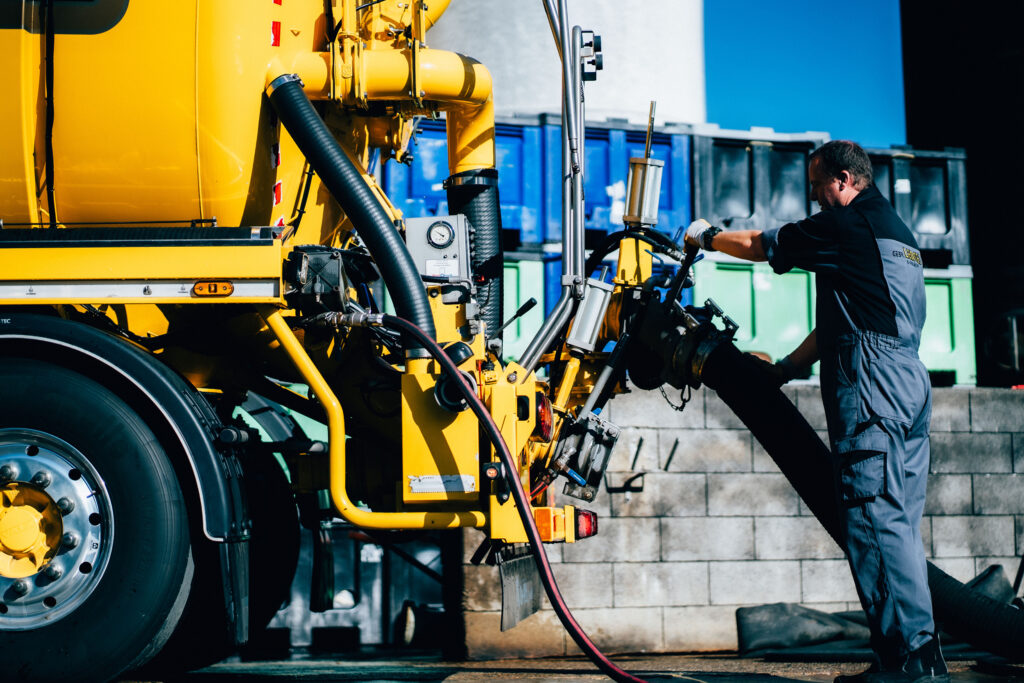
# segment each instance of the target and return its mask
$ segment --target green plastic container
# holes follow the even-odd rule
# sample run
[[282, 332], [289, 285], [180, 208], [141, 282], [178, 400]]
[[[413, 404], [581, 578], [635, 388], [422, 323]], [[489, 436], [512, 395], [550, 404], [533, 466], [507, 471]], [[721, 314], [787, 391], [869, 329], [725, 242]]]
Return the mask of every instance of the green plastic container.
[[506, 360], [518, 360], [543, 323], [545, 307], [545, 285], [544, 260], [537, 258], [513, 258], [505, 260], [503, 274], [504, 310], [506, 318], [511, 317], [521, 305], [532, 297], [536, 299], [537, 305], [527, 313], [510, 324], [503, 330], [503, 355]]
[[737, 345], [741, 350], [765, 352], [774, 360], [787, 355], [803, 341], [814, 327], [814, 275], [805, 271], [795, 270], [780, 276], [774, 273], [766, 263], [736, 263], [705, 260], [695, 266], [694, 304], [700, 306], [710, 297], [738, 324]]
[[[738, 324], [737, 345], [741, 350], [765, 352], [776, 360], [791, 352], [814, 328], [814, 274], [796, 269], [783, 275], [776, 275], [767, 264], [704, 260], [695, 266], [694, 304], [701, 305], [708, 298], [712, 299]], [[976, 385], [976, 367], [971, 275], [969, 267], [953, 266], [947, 269], [925, 269], [927, 316], [922, 335], [920, 357], [939, 382], [941, 375], [954, 374], [956, 384]]]
[[977, 381], [972, 290], [972, 280], [969, 274], [970, 268], [959, 268], [955, 266], [945, 270], [925, 270], [925, 279], [927, 306], [927, 316], [922, 335], [920, 355], [927, 368], [931, 371], [955, 372], [955, 384], [975, 385]]

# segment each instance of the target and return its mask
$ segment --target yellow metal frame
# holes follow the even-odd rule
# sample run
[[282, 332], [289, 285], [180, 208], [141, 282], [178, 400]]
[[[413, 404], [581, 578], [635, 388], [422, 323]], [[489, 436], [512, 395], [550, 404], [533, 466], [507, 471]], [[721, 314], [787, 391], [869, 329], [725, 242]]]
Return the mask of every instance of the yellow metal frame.
[[326, 412], [329, 438], [330, 486], [331, 497], [335, 508], [343, 518], [355, 525], [375, 529], [417, 529], [471, 527], [484, 527], [488, 519], [482, 511], [422, 512], [373, 512], [359, 507], [349, 498], [346, 488], [345, 438], [344, 415], [340, 402], [322, 375], [277, 309], [265, 309], [260, 312], [282, 346]]
[[[45, 290], [46, 284], [57, 283], [66, 284], [69, 292], [58, 296], [24, 296], [0, 298], [2, 305], [48, 305], [82, 303], [132, 304], [139, 303], [268, 303], [283, 304], [282, 287], [282, 247], [279, 240], [267, 245], [217, 246], [78, 247], [69, 248], [37, 247], [0, 249], [0, 285], [23, 283], [26, 288], [39, 287]], [[231, 281], [237, 290], [244, 282], [266, 282], [277, 294], [264, 296], [249, 296], [234, 294], [224, 297], [206, 297], [184, 296], [165, 297], [144, 294], [147, 283], [172, 283], [189, 292], [196, 283], [215, 279]], [[95, 294], [73, 294], [76, 284], [87, 285], [107, 282], [113, 288], [122, 283], [138, 284], [138, 294], [97, 299]]]

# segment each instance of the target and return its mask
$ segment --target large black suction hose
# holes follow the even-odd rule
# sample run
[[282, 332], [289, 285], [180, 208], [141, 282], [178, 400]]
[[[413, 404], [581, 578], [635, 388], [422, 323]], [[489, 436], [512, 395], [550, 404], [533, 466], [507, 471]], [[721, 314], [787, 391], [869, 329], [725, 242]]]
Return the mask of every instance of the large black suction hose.
[[[516, 463], [490, 413], [454, 363], [437, 343], [409, 321], [390, 315], [380, 315], [379, 319], [383, 325], [400, 330], [418, 339], [429, 352], [441, 365], [445, 373], [454, 379], [498, 453], [505, 468], [513, 497], [525, 529], [541, 579], [548, 597], [561, 622], [578, 646], [602, 672], [614, 680], [629, 683], [646, 683], [643, 679], [638, 678], [614, 665], [593, 643], [575, 620], [560, 594], [535, 523], [527, 495], [518, 477], [514, 473], [518, 472]], [[372, 316], [368, 316], [358, 324], [371, 323]], [[352, 316], [344, 316], [342, 322], [352, 322]]]
[[467, 171], [452, 175], [445, 182], [450, 214], [465, 214], [473, 228], [471, 250], [471, 262], [474, 274], [483, 280], [478, 286], [478, 298], [488, 338], [502, 336], [498, 331], [503, 321], [503, 294], [502, 289], [503, 263], [502, 230], [498, 186], [498, 172], [494, 167]]
[[[809, 508], [836, 542], [843, 548], [830, 451], [787, 397], [764, 376], [750, 356], [741, 352], [731, 343], [724, 342], [708, 355], [699, 378], [717, 393], [749, 429], [776, 463]], [[928, 577], [935, 617], [947, 632], [979, 648], [1016, 660], [1024, 657], [1024, 612], [974, 591], [928, 562]]]
[[[413, 322], [433, 340], [437, 337], [426, 292], [419, 273], [402, 238], [359, 170], [344, 152], [313, 107], [303, 91], [298, 75], [290, 74], [276, 78], [267, 88], [268, 95], [283, 125], [350, 220], [378, 266], [399, 315]], [[415, 351], [423, 347], [417, 342], [412, 342], [406, 347]]]

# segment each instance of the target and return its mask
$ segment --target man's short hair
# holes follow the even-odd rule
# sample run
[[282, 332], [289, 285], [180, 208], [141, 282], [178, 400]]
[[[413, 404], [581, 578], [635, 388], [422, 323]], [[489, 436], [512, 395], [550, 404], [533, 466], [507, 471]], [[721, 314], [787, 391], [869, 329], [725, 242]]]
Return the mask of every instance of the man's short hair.
[[857, 189], [862, 189], [873, 183], [873, 171], [870, 159], [865, 151], [856, 143], [846, 140], [835, 140], [826, 143], [811, 153], [809, 163], [815, 159], [819, 159], [820, 168], [825, 175], [830, 178], [836, 178], [844, 170], [848, 171], [854, 179]]

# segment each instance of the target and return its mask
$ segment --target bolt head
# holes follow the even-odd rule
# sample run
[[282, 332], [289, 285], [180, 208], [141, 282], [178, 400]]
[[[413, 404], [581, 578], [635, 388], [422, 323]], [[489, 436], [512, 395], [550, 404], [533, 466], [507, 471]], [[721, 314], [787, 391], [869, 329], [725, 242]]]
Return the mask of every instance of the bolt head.
[[78, 536], [69, 532], [62, 535], [62, 547], [69, 549], [73, 549], [78, 545], [79, 541]]
[[60, 567], [54, 564], [48, 564], [44, 569], [42, 573], [44, 577], [52, 581], [59, 579], [62, 575], [62, 571]]
[[518, 376], [516, 372], [512, 372], [507, 376], [507, 380], [509, 383], [513, 383], [517, 381]]
[[25, 595], [29, 590], [29, 586], [28, 582], [22, 579], [19, 579], [12, 584], [11, 588], [14, 593], [18, 595]]
[[57, 501], [56, 505], [61, 514], [65, 516], [71, 513], [75, 509], [75, 505], [74, 501], [66, 497], [62, 497]]
[[6, 482], [13, 481], [18, 475], [18, 468], [14, 465], [6, 464], [0, 467], [0, 482]]
[[39, 471], [32, 477], [31, 483], [43, 488], [48, 487], [52, 481], [51, 475], [47, 472], [43, 471]]

